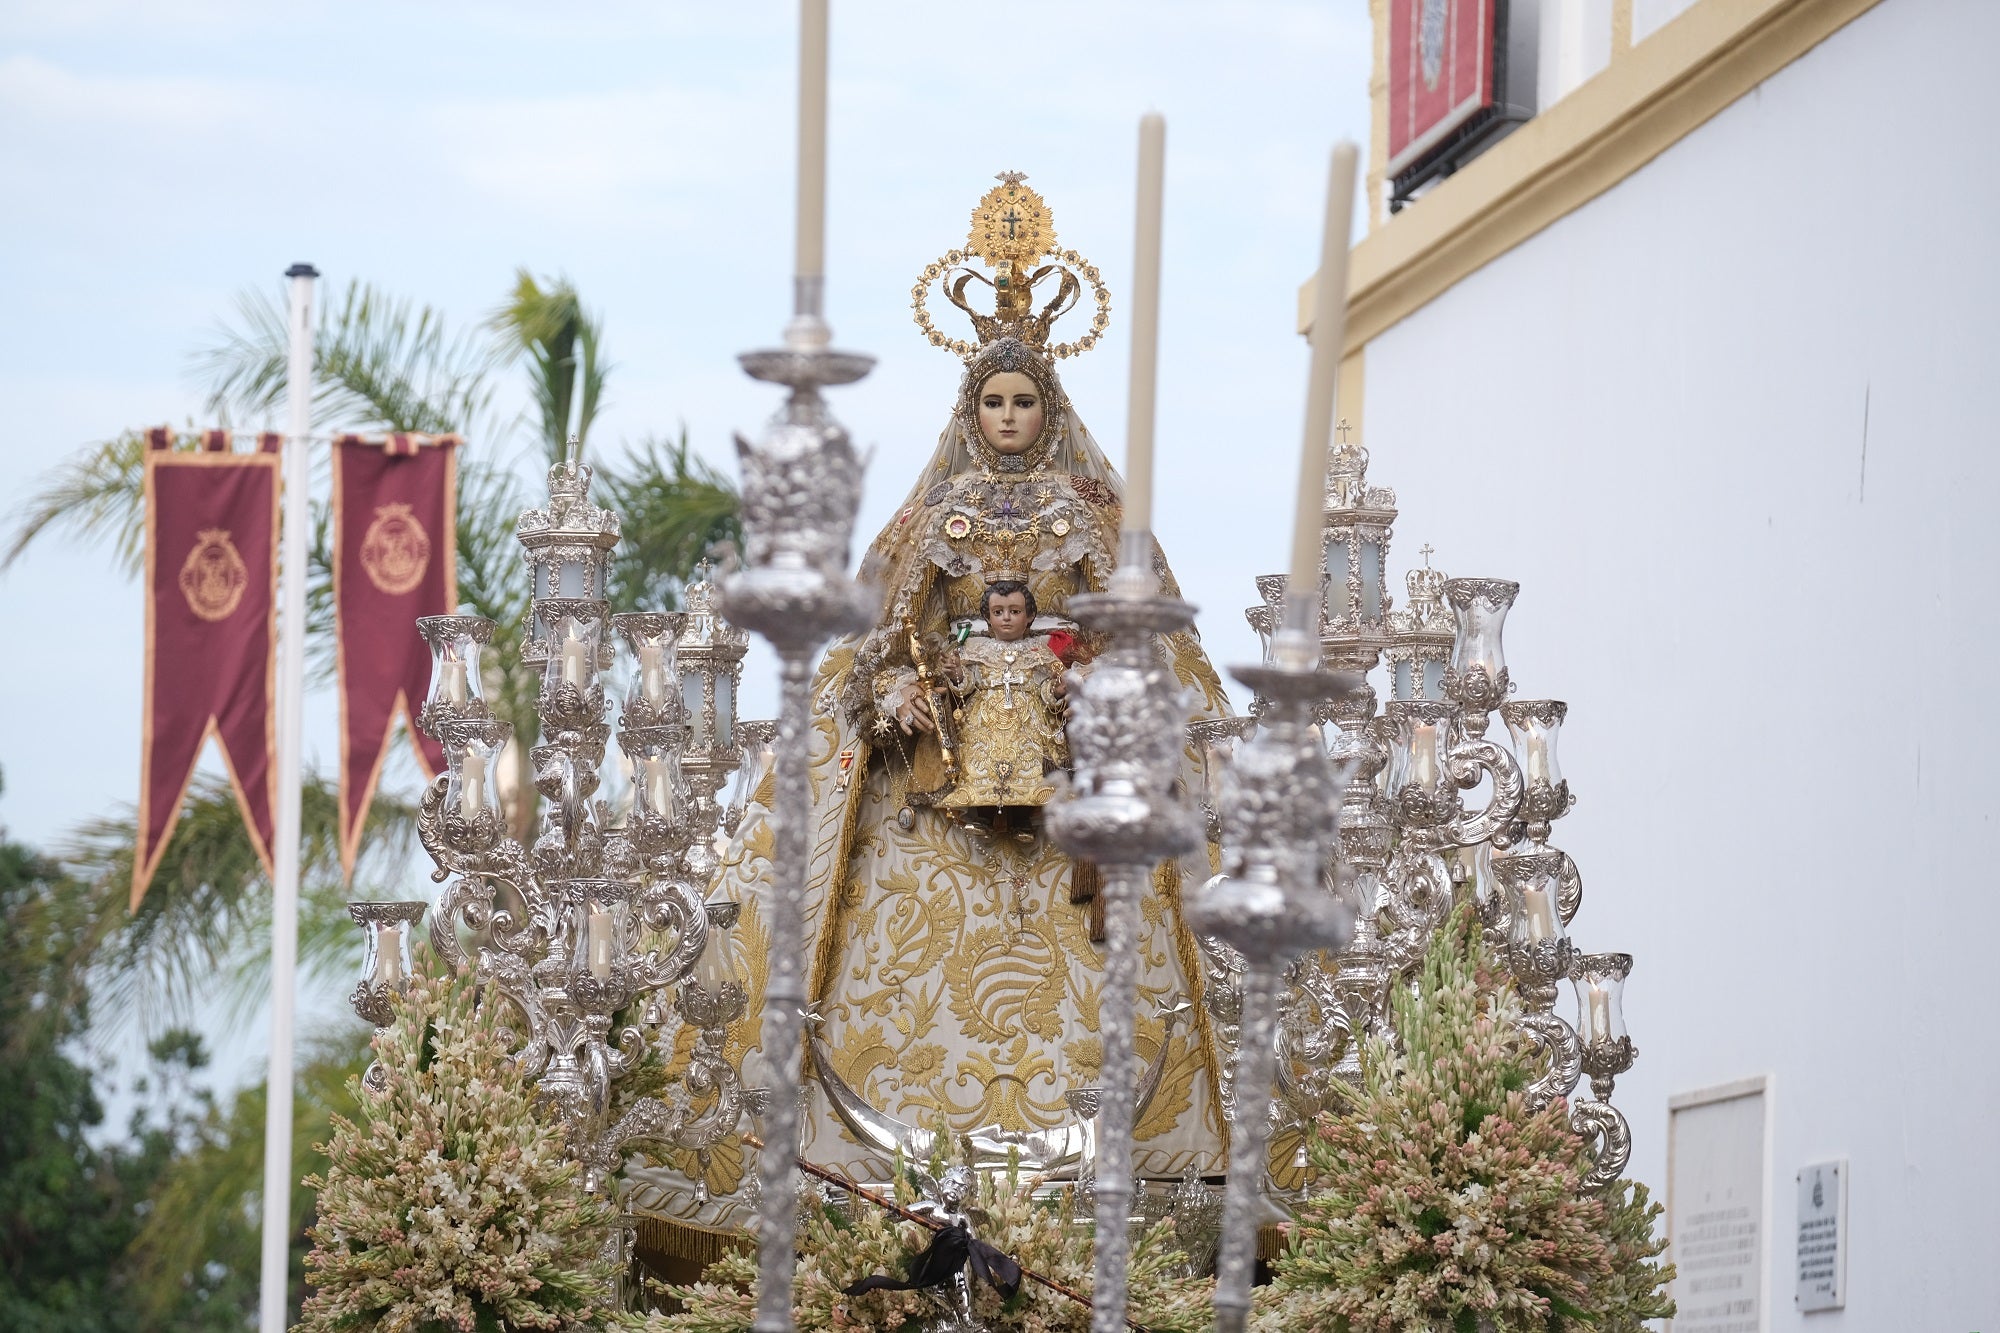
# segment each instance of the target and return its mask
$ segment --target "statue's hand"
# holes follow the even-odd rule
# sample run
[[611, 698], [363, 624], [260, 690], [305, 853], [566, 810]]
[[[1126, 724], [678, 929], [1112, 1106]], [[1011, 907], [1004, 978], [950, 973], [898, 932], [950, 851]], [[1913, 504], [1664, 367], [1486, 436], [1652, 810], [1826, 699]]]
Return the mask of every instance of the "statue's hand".
[[1072, 713], [1065, 676], [1061, 673], [1053, 676], [1050, 683], [1054, 700], [1059, 708], [1062, 721], [1065, 726], [1072, 720]]
[[919, 691], [908, 695], [896, 706], [895, 717], [905, 735], [918, 733], [935, 734], [936, 726], [930, 700]]

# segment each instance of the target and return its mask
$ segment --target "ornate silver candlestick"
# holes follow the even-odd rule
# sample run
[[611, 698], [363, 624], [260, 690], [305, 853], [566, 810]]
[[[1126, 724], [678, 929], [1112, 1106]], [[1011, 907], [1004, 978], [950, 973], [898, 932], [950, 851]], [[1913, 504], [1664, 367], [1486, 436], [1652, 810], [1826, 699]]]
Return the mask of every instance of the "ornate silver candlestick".
[[1286, 964], [1304, 952], [1343, 946], [1353, 932], [1354, 908], [1336, 896], [1328, 882], [1345, 776], [1336, 768], [1320, 737], [1314, 715], [1337, 696], [1354, 691], [1358, 678], [1319, 667], [1319, 645], [1309, 633], [1289, 626], [1278, 634], [1270, 665], [1238, 668], [1232, 673], [1267, 702], [1257, 729], [1224, 777], [1224, 872], [1189, 907], [1195, 929], [1229, 944], [1244, 960], [1233, 1090], [1232, 1133], [1215, 1296], [1218, 1333], [1240, 1333], [1246, 1324], [1268, 1158], [1280, 993]]
[[1631, 955], [1622, 953], [1576, 954], [1568, 974], [1576, 990], [1581, 1071], [1590, 1076], [1594, 1100], [1573, 1102], [1570, 1121], [1579, 1133], [1597, 1139], [1597, 1159], [1585, 1182], [1586, 1188], [1600, 1188], [1618, 1180], [1629, 1161], [1631, 1148], [1630, 1129], [1625, 1117], [1610, 1102], [1617, 1075], [1630, 1068], [1638, 1053], [1626, 1030], [1622, 1010], [1622, 988], [1634, 962]]
[[1105, 593], [1073, 597], [1070, 611], [1085, 628], [1111, 635], [1111, 646], [1087, 676], [1069, 673], [1072, 718], [1067, 728], [1076, 769], [1071, 799], [1048, 807], [1048, 832], [1067, 853], [1099, 865], [1105, 902], [1106, 961], [1098, 1024], [1102, 1048], [1095, 1171], [1095, 1271], [1092, 1333], [1116, 1333], [1124, 1327], [1132, 1192], [1133, 1089], [1139, 1082], [1134, 1034], [1141, 905], [1147, 879], [1160, 861], [1195, 851], [1202, 845], [1202, 816], [1176, 783], [1190, 701], [1154, 648], [1155, 636], [1191, 627], [1195, 609], [1180, 599], [1162, 595], [1152, 568], [1153, 535], [1141, 531], [1121, 533], [1120, 563]]
[[776, 742], [774, 880], [770, 906], [770, 950], [762, 1029], [762, 1054], [774, 1074], [759, 1165], [757, 1332], [784, 1333], [791, 1329], [800, 1116], [799, 1097], [805, 985], [804, 895], [809, 847], [810, 668], [828, 639], [870, 626], [880, 595], [845, 574], [865, 464], [819, 397], [820, 387], [859, 381], [873, 365], [872, 357], [828, 350], [829, 333], [818, 312], [818, 280], [800, 280], [798, 310], [781, 349], [748, 353], [739, 359], [751, 378], [788, 386], [791, 396], [758, 445], [736, 439], [744, 476], [742, 512], [747, 549], [745, 566], [723, 582], [721, 608], [732, 623], [765, 636], [781, 662], [781, 705]]

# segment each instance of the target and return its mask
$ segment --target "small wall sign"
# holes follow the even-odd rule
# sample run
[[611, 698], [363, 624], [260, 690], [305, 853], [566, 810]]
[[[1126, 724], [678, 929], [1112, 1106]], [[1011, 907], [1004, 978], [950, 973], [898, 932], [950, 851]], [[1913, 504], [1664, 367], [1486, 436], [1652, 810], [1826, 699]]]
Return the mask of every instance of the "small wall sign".
[[1845, 1308], [1845, 1276], [1846, 1192], [1848, 1164], [1844, 1158], [1807, 1165], [1797, 1173], [1796, 1305], [1801, 1314]]

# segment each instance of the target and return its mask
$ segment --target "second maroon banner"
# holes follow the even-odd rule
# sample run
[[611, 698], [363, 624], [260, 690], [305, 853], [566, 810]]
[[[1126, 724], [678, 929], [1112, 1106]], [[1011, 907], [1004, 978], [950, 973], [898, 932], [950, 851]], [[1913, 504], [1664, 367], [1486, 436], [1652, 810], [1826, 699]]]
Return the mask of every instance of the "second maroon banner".
[[442, 770], [442, 751], [412, 725], [428, 687], [430, 656], [414, 622], [421, 616], [451, 614], [456, 608], [455, 545], [456, 436], [426, 438], [398, 434], [379, 444], [343, 436], [333, 447], [333, 579], [341, 717], [340, 838], [343, 867], [351, 874], [392, 731], [399, 718], [411, 737], [421, 766], [432, 776]]

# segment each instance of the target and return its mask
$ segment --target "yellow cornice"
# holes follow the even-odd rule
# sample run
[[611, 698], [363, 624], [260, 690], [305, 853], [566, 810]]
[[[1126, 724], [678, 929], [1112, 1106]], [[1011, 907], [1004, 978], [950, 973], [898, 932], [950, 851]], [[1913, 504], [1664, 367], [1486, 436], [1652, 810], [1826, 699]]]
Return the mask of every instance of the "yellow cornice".
[[[1606, 191], [1873, 5], [1879, 0], [1702, 0], [1615, 58], [1605, 69], [1369, 234], [1352, 252], [1345, 351], [1357, 349], [1482, 266]], [[1309, 279], [1299, 292], [1299, 328], [1309, 332], [1315, 280]]]

